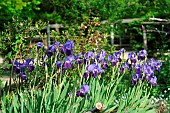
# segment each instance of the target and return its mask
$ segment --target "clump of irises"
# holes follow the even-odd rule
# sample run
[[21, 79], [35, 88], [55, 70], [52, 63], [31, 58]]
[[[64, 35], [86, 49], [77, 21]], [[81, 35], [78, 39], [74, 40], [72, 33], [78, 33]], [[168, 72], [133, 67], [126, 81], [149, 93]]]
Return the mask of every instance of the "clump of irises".
[[[60, 42], [55, 42], [47, 47], [48, 48], [45, 48], [43, 43], [39, 42], [36, 44], [38, 52], [43, 51], [43, 56], [41, 56], [42, 60], [41, 59], [43, 65], [47, 64], [48, 59], [54, 58], [57, 60], [53, 60], [55, 63], [55, 69], [60, 71], [63, 74], [67, 71], [75, 69], [78, 69], [84, 65], [85, 70], [83, 74], [80, 74], [81, 78], [88, 79], [92, 77], [94, 78], [98, 78], [98, 76], [104, 73], [108, 68], [112, 68], [114, 67], [118, 69], [118, 74], [125, 73], [127, 69], [132, 75], [132, 84], [137, 84], [139, 80], [143, 81], [147, 81], [148, 84], [152, 86], [157, 86], [157, 78], [154, 73], [156, 71], [160, 71], [163, 62], [152, 59], [147, 60], [147, 52], [146, 50], [142, 50], [137, 53], [135, 52], [130, 52], [127, 59], [124, 59], [124, 55], [125, 49], [123, 48], [111, 54], [107, 54], [106, 51], [100, 49], [100, 50], [95, 49], [92, 51], [88, 51], [84, 53], [81, 52], [77, 54], [74, 54], [74, 42], [70, 40], [67, 40], [65, 44], [61, 44]], [[23, 62], [13, 61], [13, 68], [16, 73], [24, 80], [28, 79], [27, 78], [26, 73], [26, 67], [28, 71], [33, 71], [35, 67], [34, 62], [35, 59], [30, 58]], [[85, 90], [90, 88], [85, 85], [80, 88], [81, 89], [77, 92], [77, 96], [81, 96], [88, 92], [89, 91]]]
[[157, 78], [154, 74], [155, 71], [160, 71], [161, 65], [162, 67], [162, 62], [160, 61], [155, 60], [152, 58], [148, 60], [147, 59], [147, 52], [146, 50], [142, 50], [137, 53], [139, 54], [137, 54], [134, 52], [132, 52], [128, 54], [128, 58], [126, 62], [122, 65], [122, 68], [130, 68], [130, 72], [132, 73], [132, 84], [136, 84], [139, 80], [146, 81], [147, 81], [148, 84], [152, 86], [157, 86]]
[[27, 79], [26, 72], [26, 70], [30, 72], [32, 72], [34, 69], [35, 68], [33, 59], [29, 58], [29, 59], [21, 61], [14, 60], [13, 63], [13, 68], [14, 72], [16, 72], [20, 78], [24, 81], [28, 80]]

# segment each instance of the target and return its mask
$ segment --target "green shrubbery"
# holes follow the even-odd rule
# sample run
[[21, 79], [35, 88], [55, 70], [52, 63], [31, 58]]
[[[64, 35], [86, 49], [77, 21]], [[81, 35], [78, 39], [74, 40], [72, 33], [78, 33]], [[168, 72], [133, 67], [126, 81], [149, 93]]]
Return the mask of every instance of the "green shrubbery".
[[[163, 78], [158, 74], [162, 74], [168, 78], [167, 69], [168, 71], [168, 62], [163, 62], [163, 69], [157, 74], [156, 70], [160, 71], [161, 62], [153, 59], [147, 60], [146, 57], [147, 53], [144, 49], [138, 53], [134, 52], [129, 53], [128, 59], [123, 59], [124, 49], [116, 52], [108, 46], [107, 32], [100, 30], [100, 26], [97, 19], [92, 21], [85, 22], [79, 27], [70, 27], [61, 34], [56, 36], [56, 32], [52, 31], [52, 35], [54, 35], [54, 42], [46, 48], [42, 42], [38, 43], [31, 48], [29, 53], [25, 50], [27, 40], [23, 37], [28, 36], [34, 36], [35, 34], [30, 35], [24, 27], [18, 28], [19, 32], [16, 32], [16, 28], [11, 27], [13, 31], [10, 35], [7, 31], [1, 40], [5, 39], [5, 35], [10, 37], [4, 41], [8, 43], [2, 43], [1, 47], [9, 47], [5, 44], [11, 43], [14, 45], [14, 49], [10, 50], [11, 52], [7, 57], [13, 62], [9, 65], [9, 69], [12, 69], [14, 77], [14, 85], [8, 85], [12, 88], [4, 88], [2, 97], [1, 98], [1, 106], [2, 112], [52, 112], [86, 112], [94, 109], [96, 103], [101, 102], [103, 106], [101, 110], [116, 112], [157, 112], [160, 102], [153, 100], [158, 98], [161, 93], [159, 89], [162, 85], [166, 86], [169, 82], [164, 83], [158, 82]], [[22, 50], [17, 47], [22, 46]], [[153, 94], [155, 98], [150, 98]], [[167, 110], [164, 106], [162, 110]], [[162, 61], [168, 61], [166, 58]], [[15, 85], [15, 89], [11, 87]], [[160, 99], [162, 103], [165, 101]], [[16, 40], [14, 42], [10, 39]], [[154, 71], [156, 76], [153, 75]], [[17, 39], [16, 36], [20, 36]], [[15, 42], [21, 42], [19, 44]], [[156, 92], [158, 95], [154, 95]], [[90, 87], [89, 89], [86, 85]], [[3, 51], [10, 52], [5, 50]], [[167, 101], [169, 101], [169, 97]], [[20, 24], [14, 25], [15, 26]]]

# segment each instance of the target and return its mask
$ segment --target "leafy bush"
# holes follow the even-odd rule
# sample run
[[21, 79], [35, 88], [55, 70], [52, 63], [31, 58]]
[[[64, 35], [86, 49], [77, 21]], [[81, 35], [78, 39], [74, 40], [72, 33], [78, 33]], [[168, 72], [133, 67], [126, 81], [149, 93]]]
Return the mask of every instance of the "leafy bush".
[[26, 52], [29, 48], [30, 43], [34, 37], [38, 34], [40, 35], [39, 33], [42, 28], [44, 25], [41, 21], [37, 22], [36, 21], [35, 25], [31, 19], [27, 20], [23, 20], [23, 19], [16, 17], [18, 18], [13, 18], [13, 20], [10, 24], [10, 21], [6, 26], [5, 24], [5, 29], [4, 31], [0, 33], [1, 38], [0, 39], [0, 55], [7, 58], [8, 59], [14, 59], [14, 58], [19, 56], [24, 57], [25, 55], [21, 53], [26, 53]]
[[86, 53], [84, 52], [99, 48], [100, 49], [102, 48], [106, 50], [107, 52], [115, 50], [114, 49], [114, 47], [109, 44], [110, 38], [108, 34], [110, 33], [110, 26], [106, 24], [105, 25], [101, 25], [99, 19], [100, 18], [92, 18], [85, 22], [82, 22], [81, 25], [74, 25], [68, 26], [66, 23], [65, 28], [66, 29], [62, 31], [62, 34], [58, 35], [59, 34], [55, 31], [51, 31], [53, 32], [51, 34], [53, 38], [54, 36], [54, 40], [56, 40], [62, 43], [63, 43], [68, 40], [72, 40], [75, 44], [75, 47], [74, 52], [77, 53], [81, 51], [81, 52]]
[[154, 73], [158, 76], [158, 80], [159, 84], [158, 87], [152, 90], [151, 95], [155, 95], [153, 96], [157, 98], [157, 100], [158, 100], [162, 99], [166, 101], [167, 101], [168, 105], [167, 103], [168, 110], [170, 110], [170, 95], [169, 97], [170, 93], [170, 74], [169, 76], [170, 68], [170, 56], [168, 55], [164, 55], [161, 57], [162, 63], [162, 67], [160, 72]]

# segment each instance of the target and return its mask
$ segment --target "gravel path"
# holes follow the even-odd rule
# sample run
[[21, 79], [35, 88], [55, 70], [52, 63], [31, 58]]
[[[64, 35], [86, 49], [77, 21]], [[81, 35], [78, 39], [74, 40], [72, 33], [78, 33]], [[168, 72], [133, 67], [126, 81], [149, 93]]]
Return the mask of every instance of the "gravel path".
[[4, 63], [3, 62], [3, 60], [1, 56], [0, 57], [0, 64]]
[[[2, 76], [1, 78], [0, 76], [0, 80], [2, 80], [3, 85], [5, 85], [7, 81], [9, 84], [10, 77], [8, 76]], [[13, 82], [13, 78], [11, 82], [12, 84]]]

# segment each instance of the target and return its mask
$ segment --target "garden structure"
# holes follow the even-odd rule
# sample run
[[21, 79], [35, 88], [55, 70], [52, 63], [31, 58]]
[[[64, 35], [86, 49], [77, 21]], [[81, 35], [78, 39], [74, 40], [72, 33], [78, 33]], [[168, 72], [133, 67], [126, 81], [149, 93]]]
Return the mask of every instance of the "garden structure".
[[[169, 28], [163, 31], [158, 29], [154, 29], [154, 27], [156, 27], [160, 28], [161, 25], [166, 26], [170, 25], [170, 21], [166, 19], [154, 18], [150, 18], [148, 19], [152, 21], [148, 21], [140, 22], [140, 18], [134, 18], [130, 19], [122, 19], [117, 21], [113, 23], [110, 23], [110, 36], [111, 44], [112, 46], [121, 48], [122, 47], [130, 47], [134, 45], [131, 45], [131, 41], [134, 36], [132, 35], [130, 35], [134, 33], [128, 30], [131, 29], [131, 28], [136, 25], [134, 24], [131, 26], [127, 25], [131, 23], [137, 22], [136, 24], [142, 33], [143, 39], [141, 41], [143, 40], [143, 47], [146, 51], [148, 48], [148, 46], [147, 41], [148, 43], [147, 34], [150, 33], [159, 33], [168, 35], [170, 34], [170, 30]], [[58, 23], [54, 24], [48, 24], [42, 28], [41, 33], [45, 33], [47, 37], [44, 39], [46, 43], [44, 44], [50, 45], [50, 38], [53, 38], [50, 35], [51, 30], [55, 30], [59, 35], [64, 30], [64, 26], [61, 24], [57, 24]], [[117, 33], [114, 32], [119, 29], [124, 29], [124, 30], [121, 34]], [[104, 24], [108, 21], [103, 21], [99, 23], [102, 24]], [[170, 40], [167, 40], [166, 43], [170, 42]], [[148, 28], [148, 26], [152, 26], [152, 28]], [[130, 33], [128, 32], [131, 32], [131, 34]]]
[[[169, 26], [170, 24], [170, 20], [157, 18], [149, 18], [150, 21], [148, 21], [140, 22], [140, 18], [134, 18], [130, 19], [122, 19], [117, 21], [113, 23], [112, 22], [110, 26], [112, 29], [110, 33], [111, 39], [111, 44], [115, 46], [116, 46], [114, 40], [115, 42], [115, 37], [118, 37], [119, 41], [119, 45], [117, 45], [121, 47], [124, 46], [130, 46], [130, 41], [133, 36], [128, 33], [129, 25], [126, 24], [128, 24], [135, 22], [137, 22], [136, 25], [138, 25], [139, 28], [142, 33], [143, 39], [143, 46], [146, 51], [148, 48], [147, 39], [148, 41], [147, 36], [147, 34], [150, 33], [156, 33], [169, 35], [170, 34], [170, 30]], [[113, 30], [115, 27], [115, 30], [119, 29], [119, 26], [124, 26], [126, 25], [128, 26], [125, 27], [124, 29], [124, 33], [120, 35], [121, 34], [116, 34], [116, 36]], [[159, 30], [162, 26], [164, 26], [168, 29], [161, 30], [163, 29]], [[126, 39], [126, 41], [128, 37], [128, 41], [123, 43], [122, 44], [122, 40]], [[170, 42], [169, 38], [166, 42], [166, 43]], [[148, 28], [148, 26], [152, 26], [152, 28]], [[132, 27], [134, 26], [129, 26], [131, 27]], [[135, 25], [134, 23], [133, 25]], [[158, 27], [159, 29], [157, 29]]]

